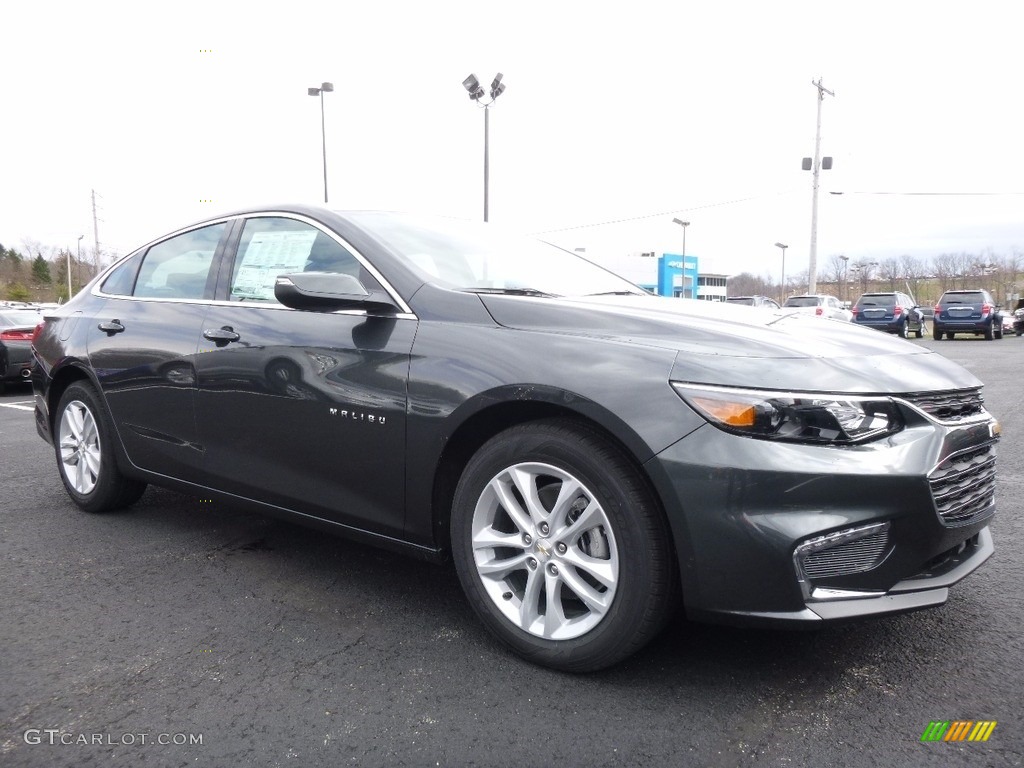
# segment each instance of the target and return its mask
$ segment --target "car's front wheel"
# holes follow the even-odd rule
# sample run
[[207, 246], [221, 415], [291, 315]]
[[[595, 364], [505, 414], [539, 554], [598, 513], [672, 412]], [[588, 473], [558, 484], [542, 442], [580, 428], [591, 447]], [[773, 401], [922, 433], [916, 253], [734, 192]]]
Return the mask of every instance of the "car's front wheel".
[[55, 436], [54, 445], [61, 478], [68, 493], [78, 506], [89, 512], [101, 512], [129, 506], [140, 498], [147, 484], [123, 476], [117, 466], [113, 443], [113, 429], [110, 419], [93, 387], [81, 382], [76, 382], [67, 387], [61, 398], [56, 413]]
[[674, 599], [675, 570], [668, 528], [664, 516], [636, 468], [615, 445], [593, 429], [563, 420], [548, 420], [510, 428], [491, 439], [469, 460], [456, 490], [451, 521], [453, 559], [467, 598], [484, 623], [498, 638], [528, 660], [557, 669], [581, 672], [605, 668], [635, 652], [657, 633], [669, 615]]

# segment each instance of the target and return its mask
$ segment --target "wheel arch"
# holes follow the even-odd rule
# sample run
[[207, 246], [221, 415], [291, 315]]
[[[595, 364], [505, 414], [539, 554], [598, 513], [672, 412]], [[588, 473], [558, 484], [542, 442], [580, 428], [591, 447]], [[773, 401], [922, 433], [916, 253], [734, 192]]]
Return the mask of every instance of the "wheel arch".
[[[654, 483], [643, 463], [654, 454], [641, 437], [619, 419], [596, 404], [579, 399], [571, 400], [576, 407], [566, 404], [566, 397], [555, 399], [515, 399], [490, 404], [477, 410], [461, 421], [448, 437], [434, 470], [431, 498], [431, 512], [434, 540], [438, 550], [448, 556], [451, 547], [450, 532], [451, 509], [456, 487], [467, 463], [475, 452], [487, 441], [508, 428], [540, 420], [562, 419], [592, 430], [617, 448], [634, 469], [648, 490], [651, 499], [665, 520], [667, 528], [673, 528]], [[670, 544], [675, 555], [675, 544], [673, 540]]]
[[[56, 441], [56, 429], [57, 409], [61, 399], [69, 386], [76, 382], [86, 382], [94, 389], [101, 404], [107, 408], [106, 398], [92, 371], [79, 361], [71, 359], [52, 371], [46, 393], [47, 425], [52, 440]], [[118, 469], [125, 475], [135, 477], [134, 465], [127, 456], [116, 422], [111, 418], [111, 426], [114, 433], [113, 445]]]

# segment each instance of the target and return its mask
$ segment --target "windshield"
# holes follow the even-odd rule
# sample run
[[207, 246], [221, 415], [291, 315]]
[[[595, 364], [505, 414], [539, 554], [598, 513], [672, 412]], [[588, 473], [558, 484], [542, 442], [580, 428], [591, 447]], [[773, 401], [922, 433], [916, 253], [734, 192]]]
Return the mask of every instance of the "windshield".
[[803, 297], [792, 297], [786, 300], [784, 307], [815, 307], [822, 303], [818, 297], [814, 296], [807, 296]]
[[34, 310], [25, 309], [0, 312], [0, 327], [7, 327], [34, 326], [39, 323], [42, 318], [40, 314]]
[[956, 293], [946, 293], [940, 300], [939, 304], [980, 304], [985, 303], [984, 296], [979, 292], [960, 292]]
[[481, 292], [502, 292], [533, 295], [576, 296], [615, 293], [643, 294], [642, 289], [613, 273], [561, 248], [523, 236], [510, 234], [492, 224], [379, 212], [346, 213], [345, 216], [371, 232], [402, 257], [428, 281], [451, 289]]
[[754, 299], [751, 297], [738, 297], [736, 298], [727, 298], [727, 303], [752, 306], [754, 305]]
[[885, 307], [894, 307], [896, 303], [895, 295], [891, 294], [879, 294], [869, 295], [865, 294], [857, 302], [858, 307], [874, 306]]

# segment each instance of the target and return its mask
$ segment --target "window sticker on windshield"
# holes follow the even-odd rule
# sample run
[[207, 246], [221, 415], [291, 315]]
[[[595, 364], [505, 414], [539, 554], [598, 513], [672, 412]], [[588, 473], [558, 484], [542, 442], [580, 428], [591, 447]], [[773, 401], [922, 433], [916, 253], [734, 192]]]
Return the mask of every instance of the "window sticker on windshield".
[[231, 292], [234, 297], [268, 300], [274, 300], [274, 286], [278, 275], [303, 271], [318, 233], [314, 230], [276, 231], [254, 233], [243, 254]]

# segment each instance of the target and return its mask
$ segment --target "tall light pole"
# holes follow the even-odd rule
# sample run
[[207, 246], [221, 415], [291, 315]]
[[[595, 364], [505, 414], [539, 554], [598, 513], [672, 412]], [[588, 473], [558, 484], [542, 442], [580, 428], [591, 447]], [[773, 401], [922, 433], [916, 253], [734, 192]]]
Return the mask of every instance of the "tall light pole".
[[781, 274], [780, 297], [780, 303], [784, 303], [785, 299], [785, 252], [789, 245], [778, 242], [777, 241], [774, 245], [782, 250], [782, 269]]
[[[808, 293], [812, 294], [816, 293], [817, 258], [816, 250], [819, 176], [821, 168], [828, 170], [832, 168], [832, 157], [821, 159], [820, 154], [821, 132], [821, 107], [825, 94], [835, 97], [835, 93], [823, 87], [821, 78], [816, 82], [811, 83], [818, 89], [817, 114], [817, 121], [815, 145], [815, 154], [813, 160], [813, 183], [811, 232], [809, 254], [809, 272]], [[803, 158], [803, 170], [812, 170], [810, 163], [810, 158]]]
[[309, 96], [319, 96], [321, 109], [322, 144], [323, 160], [324, 190], [324, 199], [325, 205], [328, 201], [327, 171], [326, 154], [325, 121], [323, 94], [326, 92], [333, 92], [334, 88], [332, 83], [328, 82], [323, 82], [320, 87], [307, 88], [307, 92]]
[[687, 221], [683, 221], [677, 218], [673, 218], [673, 222], [683, 227], [683, 240], [682, 255], [685, 259], [686, 251], [686, 231], [691, 222]]
[[463, 85], [469, 94], [470, 99], [484, 108], [484, 187], [483, 220], [487, 223], [489, 214], [489, 108], [504, 91], [506, 87], [502, 82], [503, 75], [499, 71], [491, 82], [489, 93], [490, 101], [485, 103], [480, 100], [486, 95], [475, 74], [471, 74], [463, 81]]
[[845, 296], [846, 278], [847, 274], [849, 257], [841, 254], [838, 258], [843, 262], [842, 274], [840, 287], [839, 296], [841, 302], [846, 300]]

